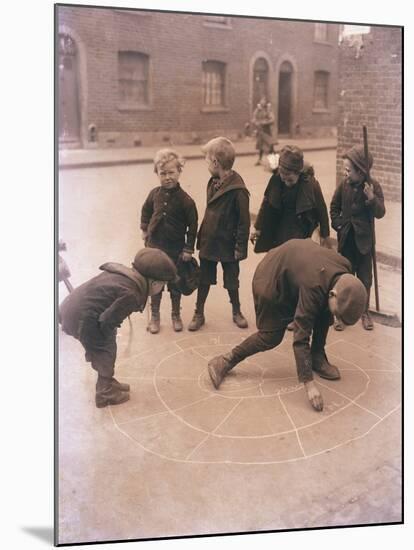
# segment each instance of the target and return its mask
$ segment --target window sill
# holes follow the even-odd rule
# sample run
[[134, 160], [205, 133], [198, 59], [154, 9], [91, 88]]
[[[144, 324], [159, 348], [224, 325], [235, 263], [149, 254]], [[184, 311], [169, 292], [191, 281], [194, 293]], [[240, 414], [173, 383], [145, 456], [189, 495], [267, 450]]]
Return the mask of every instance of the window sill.
[[232, 25], [230, 24], [223, 24], [211, 22], [204, 21], [203, 24], [204, 27], [220, 29], [225, 30], [232, 30]]
[[315, 114], [325, 114], [330, 113], [330, 109], [326, 108], [313, 108], [312, 113]]
[[229, 112], [230, 110], [230, 108], [229, 107], [221, 106], [205, 106], [201, 108], [201, 112], [204, 113], [220, 113]]
[[117, 107], [118, 111], [126, 112], [135, 111], [151, 111], [153, 110], [152, 106], [147, 105], [131, 104], [119, 104]]
[[315, 39], [313, 41], [314, 44], [317, 44], [329, 46], [333, 46], [333, 44], [331, 42], [323, 40], [319, 40]]

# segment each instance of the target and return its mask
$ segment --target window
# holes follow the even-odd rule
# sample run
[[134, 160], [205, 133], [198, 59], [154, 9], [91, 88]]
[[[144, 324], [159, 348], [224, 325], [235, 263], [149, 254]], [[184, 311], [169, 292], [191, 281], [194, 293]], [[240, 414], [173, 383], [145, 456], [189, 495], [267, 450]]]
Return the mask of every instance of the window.
[[119, 94], [119, 99], [121, 106], [134, 107], [149, 105], [149, 89], [148, 76], [149, 58], [146, 54], [130, 51], [122, 51], [118, 53], [118, 72]]
[[328, 42], [328, 24], [324, 23], [315, 23], [314, 33], [314, 37], [315, 41], [320, 42]]
[[203, 107], [225, 107], [225, 70], [226, 66], [224, 63], [216, 61], [205, 61], [202, 66], [203, 70]]
[[314, 110], [328, 110], [328, 95], [329, 77], [329, 73], [324, 71], [315, 71], [314, 88]]

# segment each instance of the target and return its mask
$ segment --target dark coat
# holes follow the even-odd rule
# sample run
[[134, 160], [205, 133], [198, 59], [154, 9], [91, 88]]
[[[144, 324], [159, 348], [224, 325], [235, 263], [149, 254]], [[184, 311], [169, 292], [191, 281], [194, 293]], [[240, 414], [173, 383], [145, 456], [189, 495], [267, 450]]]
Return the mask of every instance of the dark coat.
[[173, 189], [168, 190], [160, 186], [154, 188], [149, 194], [142, 208], [140, 228], [148, 233], [146, 246], [157, 248], [161, 249], [176, 261], [182, 252], [193, 253], [198, 223], [198, 215], [195, 202], [179, 185]]
[[268, 252], [256, 269], [253, 279], [253, 292], [256, 314], [256, 322], [258, 330], [267, 331], [279, 330], [286, 327], [289, 322], [295, 321], [293, 345], [297, 365], [306, 365], [306, 361], [311, 361], [311, 355], [309, 343], [311, 335], [315, 325], [328, 310], [328, 295], [340, 274], [351, 273], [351, 265], [348, 260], [336, 252], [318, 245], [310, 239], [292, 239]]
[[[326, 204], [319, 183], [314, 176], [313, 168], [309, 166], [302, 171], [296, 185], [298, 186], [296, 204], [296, 212], [298, 224], [303, 229], [302, 238], [309, 238], [315, 229], [319, 224], [321, 237], [328, 237], [330, 232], [329, 227], [329, 219]], [[283, 184], [277, 169], [270, 179], [264, 194], [263, 200], [254, 227], [262, 232], [254, 247], [255, 252], [265, 252], [283, 243], [280, 228], [281, 215], [283, 207], [282, 200], [282, 188]]]
[[133, 312], [143, 311], [148, 295], [148, 284], [145, 278], [136, 271], [120, 264], [114, 263], [106, 263], [99, 267], [103, 272], [73, 290], [65, 299], [59, 307], [59, 316], [63, 331], [83, 341], [88, 340], [88, 334], [94, 342], [101, 339], [111, 338], [116, 327], [120, 326], [123, 320]]
[[370, 203], [367, 198], [363, 190], [365, 184], [351, 184], [346, 178], [338, 186], [333, 196], [330, 207], [330, 213], [332, 226], [338, 235], [338, 250], [340, 253], [343, 249], [349, 232], [353, 226], [355, 238], [355, 243], [358, 249], [361, 254], [367, 254], [371, 252], [373, 243], [373, 218], [382, 218], [385, 214], [384, 198], [381, 186], [377, 181], [371, 180], [374, 187], [374, 198]]
[[247, 249], [250, 225], [249, 200], [249, 193], [240, 175], [234, 171], [231, 172], [216, 191], [215, 187], [218, 183], [217, 178], [210, 178], [207, 187], [207, 205], [203, 220], [198, 233], [197, 246], [200, 258], [215, 261], [227, 262], [235, 261], [235, 251], [241, 252], [241, 259], [247, 258]]

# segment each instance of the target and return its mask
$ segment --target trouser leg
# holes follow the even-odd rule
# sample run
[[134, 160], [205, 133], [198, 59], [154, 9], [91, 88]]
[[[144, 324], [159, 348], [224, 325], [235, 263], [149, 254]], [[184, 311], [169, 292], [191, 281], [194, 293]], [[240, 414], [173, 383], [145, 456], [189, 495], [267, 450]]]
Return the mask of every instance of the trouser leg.
[[200, 314], [204, 314], [204, 306], [210, 289], [210, 285], [205, 284], [201, 284], [198, 288], [197, 295], [196, 308], [196, 312]]
[[181, 293], [175, 290], [170, 290], [170, 295], [171, 299], [172, 309], [171, 315], [174, 331], [179, 332], [183, 330], [183, 326], [180, 314], [181, 306], [180, 308], [181, 300]]
[[273, 331], [259, 331], [250, 336], [238, 345], [234, 347], [231, 353], [231, 361], [233, 366], [247, 358], [257, 353], [266, 351], [277, 347], [283, 339], [285, 328]]
[[150, 333], [155, 334], [159, 332], [160, 328], [160, 305], [162, 297], [162, 291], [155, 295], [151, 296], [151, 319], [147, 329]]

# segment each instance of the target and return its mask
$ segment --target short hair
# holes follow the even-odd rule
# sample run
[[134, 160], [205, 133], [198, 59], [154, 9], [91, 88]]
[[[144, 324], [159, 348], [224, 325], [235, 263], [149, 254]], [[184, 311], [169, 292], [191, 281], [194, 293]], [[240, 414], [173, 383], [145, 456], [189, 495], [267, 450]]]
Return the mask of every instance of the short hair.
[[162, 166], [171, 161], [175, 160], [179, 171], [181, 172], [183, 167], [185, 163], [185, 159], [174, 150], [169, 148], [165, 148], [157, 151], [154, 158], [154, 172], [157, 173], [158, 166]]
[[227, 138], [221, 136], [212, 139], [208, 142], [201, 148], [202, 152], [209, 155], [214, 157], [218, 162], [223, 169], [227, 170], [231, 169], [234, 163], [236, 152], [233, 143]]

